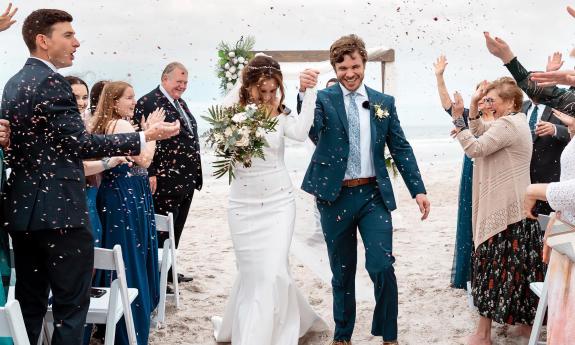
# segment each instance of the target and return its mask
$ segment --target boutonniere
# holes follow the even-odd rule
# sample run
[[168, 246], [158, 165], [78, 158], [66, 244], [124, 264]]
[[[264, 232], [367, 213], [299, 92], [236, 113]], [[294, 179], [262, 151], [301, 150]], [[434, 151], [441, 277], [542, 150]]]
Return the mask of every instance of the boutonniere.
[[374, 103], [370, 104], [369, 101], [364, 101], [362, 104], [363, 108], [368, 109], [371, 107], [369, 106], [373, 107], [375, 116], [376, 118], [381, 120], [388, 117], [389, 116], [389, 112], [387, 108], [383, 107], [383, 105], [379, 103]]

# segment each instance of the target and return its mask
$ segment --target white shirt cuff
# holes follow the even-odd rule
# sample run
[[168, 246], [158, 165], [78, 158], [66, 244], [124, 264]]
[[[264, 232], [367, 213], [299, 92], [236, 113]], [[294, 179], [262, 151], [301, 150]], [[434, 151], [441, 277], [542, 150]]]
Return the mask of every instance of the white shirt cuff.
[[140, 152], [143, 152], [146, 146], [146, 140], [145, 133], [143, 131], [139, 131], [141, 132], [138, 132], [140, 136]]
[[556, 137], [558, 132], [557, 127], [556, 125], [553, 125], [554, 129], [554, 132], [553, 137]]

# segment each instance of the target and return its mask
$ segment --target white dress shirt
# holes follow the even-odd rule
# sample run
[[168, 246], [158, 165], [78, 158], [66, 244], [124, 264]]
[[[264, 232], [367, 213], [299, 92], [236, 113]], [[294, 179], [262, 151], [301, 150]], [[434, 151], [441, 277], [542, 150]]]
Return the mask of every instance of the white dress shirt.
[[[355, 100], [359, 111], [360, 123], [360, 135], [361, 169], [359, 178], [375, 177], [375, 173], [373, 159], [373, 153], [371, 143], [371, 127], [370, 118], [371, 114], [370, 109], [366, 109], [362, 105], [363, 102], [368, 101], [366, 86], [362, 83], [356, 91], [355, 91], [357, 95]], [[339, 85], [342, 90], [346, 114], [349, 106], [350, 98], [349, 93], [352, 92], [348, 90], [340, 83]], [[348, 174], [346, 168], [346, 172], [344, 176], [344, 180], [352, 179]], [[300, 100], [303, 100], [304, 92], [299, 92], [298, 96]]]
[[[538, 113], [537, 114], [537, 119], [536, 123], [539, 123], [541, 120], [543, 112], [545, 111], [547, 106], [543, 104], [537, 104]], [[535, 108], [535, 104], [531, 101], [531, 105], [527, 110], [527, 121], [529, 122], [530, 119], [533, 112]], [[557, 128], [554, 124], [554, 132], [553, 136], [557, 136]]]
[[[36, 57], [32, 56], [29, 58], [32, 58], [40, 61], [44, 63], [45, 64], [56, 73], [58, 73], [58, 70], [56, 66], [49, 61]], [[144, 151], [146, 144], [146, 139], [145, 135], [143, 131], [139, 132], [138, 131], [140, 138], [140, 151]], [[80, 114], [82, 119], [84, 119], [83, 114]]]
[[[363, 102], [368, 101], [366, 86], [362, 83], [356, 91], [355, 101], [359, 111], [360, 136], [361, 170], [359, 178], [366, 178], [375, 176], [373, 160], [373, 155], [371, 143], [371, 123], [370, 118], [371, 114], [369, 108], [367, 109], [362, 106]], [[351, 99], [349, 95], [352, 92], [348, 90], [341, 84], [339, 84], [342, 90], [345, 107], [347, 113]], [[351, 178], [346, 170], [344, 180], [347, 180]]]

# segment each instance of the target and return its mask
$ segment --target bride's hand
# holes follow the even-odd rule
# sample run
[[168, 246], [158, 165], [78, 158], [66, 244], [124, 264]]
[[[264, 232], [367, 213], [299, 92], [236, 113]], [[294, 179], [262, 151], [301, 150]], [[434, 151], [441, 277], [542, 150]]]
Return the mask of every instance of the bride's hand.
[[142, 118], [142, 128], [145, 130], [149, 128], [156, 123], [163, 122], [165, 118], [165, 110], [162, 108], [156, 108], [152, 113], [148, 115], [147, 119]]

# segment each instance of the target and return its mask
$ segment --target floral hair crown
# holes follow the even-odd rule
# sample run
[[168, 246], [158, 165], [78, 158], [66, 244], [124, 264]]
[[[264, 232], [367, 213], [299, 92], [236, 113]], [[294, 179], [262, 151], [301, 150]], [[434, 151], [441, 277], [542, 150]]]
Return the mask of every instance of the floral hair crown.
[[260, 70], [262, 69], [275, 70], [279, 72], [281, 72], [282, 71], [278, 68], [270, 65], [260, 66], [249, 66], [248, 64], [247, 68], [251, 70]]

